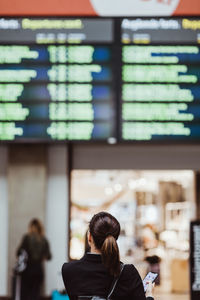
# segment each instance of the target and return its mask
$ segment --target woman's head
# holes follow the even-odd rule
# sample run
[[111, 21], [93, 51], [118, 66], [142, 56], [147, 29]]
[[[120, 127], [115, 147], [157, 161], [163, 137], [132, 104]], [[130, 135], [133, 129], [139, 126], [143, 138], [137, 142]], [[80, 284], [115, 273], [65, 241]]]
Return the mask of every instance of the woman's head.
[[117, 276], [120, 271], [120, 264], [119, 251], [118, 246], [116, 241], [120, 233], [120, 225], [116, 218], [110, 214], [106, 212], [101, 212], [95, 215], [94, 215], [90, 222], [89, 227], [89, 231], [93, 239], [95, 246], [101, 253], [103, 262], [111, 275]]
[[42, 224], [38, 219], [32, 219], [29, 224], [29, 232], [31, 233], [35, 233], [40, 236], [43, 236], [44, 232]]

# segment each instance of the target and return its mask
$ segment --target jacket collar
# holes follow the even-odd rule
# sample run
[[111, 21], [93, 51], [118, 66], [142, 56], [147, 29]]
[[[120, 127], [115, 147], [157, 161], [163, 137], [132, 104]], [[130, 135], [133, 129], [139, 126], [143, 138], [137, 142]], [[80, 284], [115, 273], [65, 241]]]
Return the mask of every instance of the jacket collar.
[[102, 259], [101, 254], [96, 254], [87, 252], [83, 257], [84, 260], [98, 262], [102, 262]]

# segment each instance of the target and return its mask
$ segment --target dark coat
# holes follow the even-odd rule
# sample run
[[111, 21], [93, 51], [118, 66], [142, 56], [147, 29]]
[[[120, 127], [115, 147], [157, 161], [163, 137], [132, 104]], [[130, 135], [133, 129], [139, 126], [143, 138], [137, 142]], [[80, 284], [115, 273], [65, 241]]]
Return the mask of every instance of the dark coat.
[[[102, 263], [101, 256], [102, 255], [86, 253], [82, 259], [64, 264], [62, 268], [62, 273], [63, 279], [67, 293], [71, 300], [76, 300], [78, 296], [94, 295], [101, 296], [105, 298], [108, 294], [114, 278], [108, 272]], [[150, 297], [146, 298], [145, 295], [142, 281], [140, 276], [136, 268], [132, 265], [125, 265], [124, 269], [121, 274], [120, 278], [114, 291], [112, 298], [115, 300], [139, 300], [154, 299]]]
[[25, 250], [27, 252], [28, 256], [27, 266], [25, 270], [21, 275], [21, 291], [20, 300], [40, 300], [40, 293], [41, 287], [43, 280], [44, 275], [43, 264], [44, 259], [51, 259], [51, 256], [49, 244], [45, 237], [38, 238], [35, 234], [26, 234], [23, 238], [21, 243], [17, 251], [17, 255], [20, 255], [21, 250]]

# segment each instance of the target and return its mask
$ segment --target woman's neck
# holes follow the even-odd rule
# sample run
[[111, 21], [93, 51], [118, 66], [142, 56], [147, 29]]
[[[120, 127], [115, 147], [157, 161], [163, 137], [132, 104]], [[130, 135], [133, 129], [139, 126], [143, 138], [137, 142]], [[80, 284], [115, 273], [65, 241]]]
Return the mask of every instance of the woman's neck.
[[101, 251], [97, 249], [96, 248], [94, 245], [91, 245], [91, 248], [90, 253], [95, 254], [101, 254]]

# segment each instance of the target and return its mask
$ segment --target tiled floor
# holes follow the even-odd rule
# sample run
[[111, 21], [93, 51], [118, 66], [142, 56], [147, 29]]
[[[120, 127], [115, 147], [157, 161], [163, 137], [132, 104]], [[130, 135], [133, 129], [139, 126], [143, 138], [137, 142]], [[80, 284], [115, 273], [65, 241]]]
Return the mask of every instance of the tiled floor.
[[170, 294], [164, 293], [166, 294], [159, 293], [155, 293], [155, 295], [154, 299], [157, 300], [189, 300], [190, 298], [189, 294]]
[[171, 286], [170, 281], [165, 280], [167, 281], [164, 282], [166, 283], [159, 286], [155, 286], [154, 295], [154, 299], [157, 300], [190, 300], [190, 297], [189, 293], [171, 293]]

